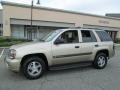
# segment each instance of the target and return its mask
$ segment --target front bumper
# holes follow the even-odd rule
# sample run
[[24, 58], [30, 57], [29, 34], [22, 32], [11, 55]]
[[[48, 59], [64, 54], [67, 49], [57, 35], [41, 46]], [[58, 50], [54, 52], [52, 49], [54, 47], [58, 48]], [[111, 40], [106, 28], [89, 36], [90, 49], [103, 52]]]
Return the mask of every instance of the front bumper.
[[16, 59], [10, 59], [6, 57], [5, 60], [4, 60], [7, 67], [9, 69], [15, 72], [19, 72], [20, 70], [20, 60]]

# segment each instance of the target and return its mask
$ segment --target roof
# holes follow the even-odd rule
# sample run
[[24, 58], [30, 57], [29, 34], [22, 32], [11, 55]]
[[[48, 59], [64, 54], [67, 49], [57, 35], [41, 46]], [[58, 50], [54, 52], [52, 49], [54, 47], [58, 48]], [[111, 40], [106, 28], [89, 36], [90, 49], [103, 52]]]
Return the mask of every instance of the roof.
[[120, 13], [107, 13], [106, 16], [113, 17], [120, 18]]
[[[85, 15], [86, 16], [98, 17], [103, 18], [116, 20], [120, 20], [120, 18], [113, 17], [103, 16], [91, 14], [78, 12], [76, 11], [72, 11], [60, 9], [51, 8], [47, 7], [39, 6], [35, 6], [32, 8], [39, 9], [40, 9], [52, 11], [61, 12], [73, 14]], [[12, 3], [14, 2], [2, 1], [1, 4], [4, 5], [8, 5], [22, 7], [29, 8], [32, 6], [27, 4], [14, 3], [16, 2]]]
[[96, 29], [84, 28], [75, 27], [71, 28], [59, 29], [58, 30], [66, 31], [71, 30], [84, 30], [89, 31], [87, 30], [92, 31], [106, 31], [108, 30], [100, 29]]

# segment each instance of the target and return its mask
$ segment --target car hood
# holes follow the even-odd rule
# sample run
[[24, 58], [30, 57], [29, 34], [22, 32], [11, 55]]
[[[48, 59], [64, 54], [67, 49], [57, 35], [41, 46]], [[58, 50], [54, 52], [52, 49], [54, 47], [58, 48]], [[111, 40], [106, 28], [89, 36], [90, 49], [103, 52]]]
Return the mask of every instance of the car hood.
[[26, 48], [30, 47], [32, 48], [33, 47], [39, 47], [44, 48], [44, 46], [48, 45], [48, 42], [26, 42], [28, 43], [24, 43], [11, 46], [10, 49], [16, 49], [23, 48], [28, 47]]

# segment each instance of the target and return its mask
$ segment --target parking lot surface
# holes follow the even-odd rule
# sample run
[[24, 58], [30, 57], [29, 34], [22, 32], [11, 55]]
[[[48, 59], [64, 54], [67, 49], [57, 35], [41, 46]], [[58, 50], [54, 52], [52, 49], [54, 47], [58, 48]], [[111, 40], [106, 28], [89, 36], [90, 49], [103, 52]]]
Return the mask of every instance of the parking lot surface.
[[3, 55], [0, 61], [0, 90], [120, 90], [120, 48], [117, 48], [115, 57], [111, 59], [108, 63], [107, 67], [105, 69], [101, 70], [99, 70], [92, 68], [92, 66], [83, 67], [71, 69], [66, 70], [50, 71], [46, 72], [40, 79], [34, 80], [28, 80], [22, 75], [18, 73], [14, 73], [8, 70], [5, 65], [3, 60], [5, 53]]

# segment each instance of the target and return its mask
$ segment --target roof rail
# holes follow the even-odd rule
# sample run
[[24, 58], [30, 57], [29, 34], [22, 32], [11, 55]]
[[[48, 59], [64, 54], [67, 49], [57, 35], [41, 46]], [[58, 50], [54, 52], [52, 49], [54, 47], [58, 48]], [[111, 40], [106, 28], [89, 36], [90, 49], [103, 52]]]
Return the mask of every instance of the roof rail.
[[83, 27], [81, 27], [69, 27], [69, 29], [79, 29]]

